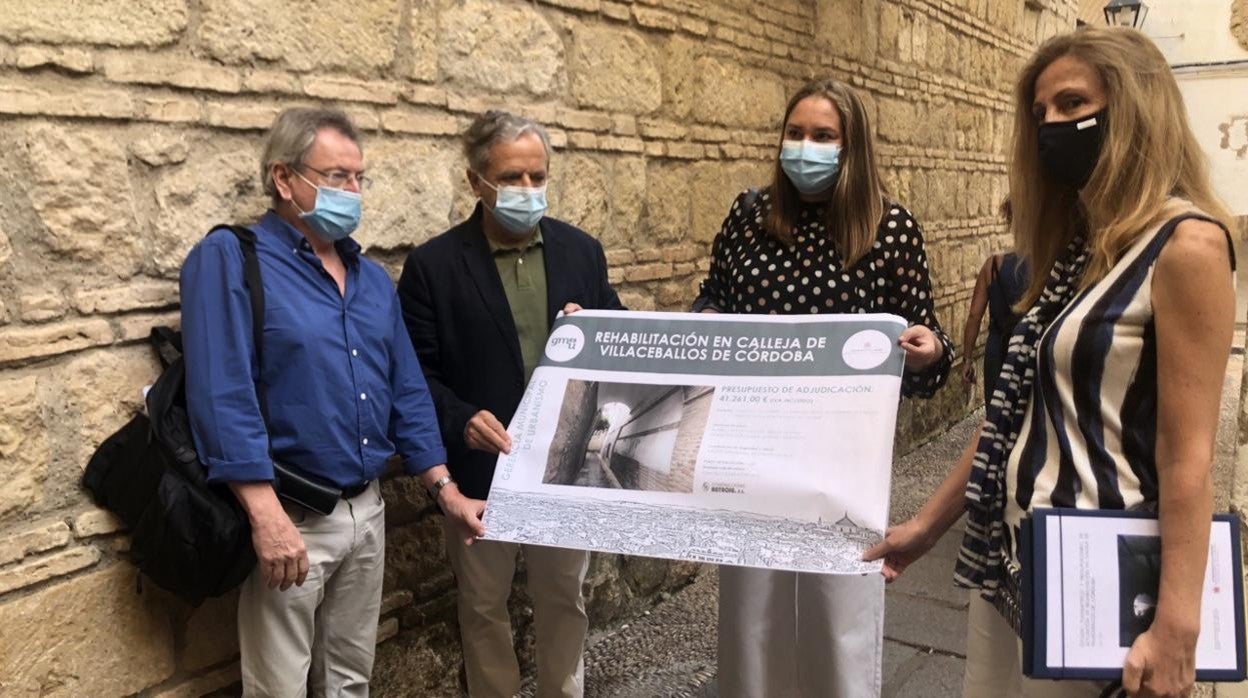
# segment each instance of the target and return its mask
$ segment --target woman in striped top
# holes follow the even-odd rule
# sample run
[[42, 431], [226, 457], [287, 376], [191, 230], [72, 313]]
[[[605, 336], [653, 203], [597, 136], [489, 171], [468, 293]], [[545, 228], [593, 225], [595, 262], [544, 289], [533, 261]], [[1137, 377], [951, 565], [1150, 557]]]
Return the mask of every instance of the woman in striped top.
[[1018, 246], [1035, 272], [1021, 306], [1029, 309], [1015, 329], [985, 423], [951, 473], [916, 517], [894, 528], [869, 556], [885, 558], [885, 578], [893, 578], [925, 551], [966, 511], [967, 530], [955, 575], [959, 583], [972, 589], [964, 696], [1096, 696], [1104, 688], [1092, 682], [1036, 682], [1023, 678], [1017, 640], [1020, 567], [1017, 551], [1018, 524], [1033, 508], [1154, 509], [1159, 513], [1162, 548], [1161, 584], [1154, 623], [1130, 646], [1121, 680], [1130, 695], [1178, 696], [1192, 686], [1212, 501], [1211, 467], [1221, 388], [1234, 324], [1233, 260], [1225, 221], [1230, 220], [1210, 187], [1203, 155], [1189, 127], [1182, 98], [1164, 57], [1148, 39], [1128, 28], [1086, 28], [1045, 43], [1019, 75], [1009, 191]]

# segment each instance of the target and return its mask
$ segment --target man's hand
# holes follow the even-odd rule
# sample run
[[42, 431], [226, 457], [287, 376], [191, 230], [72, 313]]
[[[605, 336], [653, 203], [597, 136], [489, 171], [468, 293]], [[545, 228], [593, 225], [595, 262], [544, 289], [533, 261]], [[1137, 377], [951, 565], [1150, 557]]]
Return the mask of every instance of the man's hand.
[[302, 586], [309, 571], [309, 560], [303, 539], [280, 503], [270, 483], [264, 482], [236, 482], [229, 485], [242, 504], [250, 519], [253, 545], [264, 584], [269, 589], [288, 590], [292, 585]]
[[479, 537], [485, 535], [485, 529], [481, 520], [487, 503], [483, 500], [471, 499], [462, 494], [453, 482], [442, 488], [437, 497], [437, 502], [466, 545], [470, 546]]
[[481, 500], [471, 499], [463, 495], [454, 481], [450, 477], [449, 470], [441, 463], [421, 472], [419, 476], [423, 486], [432, 494], [436, 484], [442, 482], [442, 487], [436, 491], [435, 500], [466, 545], [471, 545], [477, 537], [485, 535], [485, 529], [481, 519], [483, 515], [486, 503]]
[[505, 428], [493, 414], [487, 410], [479, 410], [468, 422], [464, 431], [464, 440], [468, 448], [483, 451], [494, 454], [503, 453], [510, 453], [512, 443], [510, 437]]
[[285, 591], [293, 585], [302, 587], [309, 570], [309, 560], [304, 541], [286, 513], [279, 507], [276, 511], [259, 518], [252, 517], [252, 537], [264, 583], [268, 589], [278, 589]]
[[942, 344], [931, 329], [923, 325], [912, 325], [901, 333], [898, 343], [905, 351], [905, 367], [914, 372], [921, 372], [934, 364], [943, 356], [944, 348]]

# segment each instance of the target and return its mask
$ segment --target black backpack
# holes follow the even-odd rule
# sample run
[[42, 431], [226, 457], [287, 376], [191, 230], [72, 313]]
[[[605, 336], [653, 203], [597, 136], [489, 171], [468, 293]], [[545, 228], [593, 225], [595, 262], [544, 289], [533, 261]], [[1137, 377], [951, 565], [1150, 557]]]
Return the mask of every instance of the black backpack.
[[[196, 607], [207, 598], [219, 596], [242, 584], [256, 563], [248, 517], [226, 484], [209, 484], [192, 439], [187, 410], [181, 334], [167, 327], [155, 327], [149, 337], [164, 370], [146, 395], [147, 414], [140, 412], [99, 446], [87, 465], [81, 481], [97, 505], [114, 513], [129, 527], [132, 538], [130, 554], [137, 567], [159, 586]], [[257, 352], [263, 331], [264, 303], [253, 231], [239, 226], [217, 226], [213, 230], [228, 229], [238, 238], [244, 261], [244, 277], [250, 297]]]

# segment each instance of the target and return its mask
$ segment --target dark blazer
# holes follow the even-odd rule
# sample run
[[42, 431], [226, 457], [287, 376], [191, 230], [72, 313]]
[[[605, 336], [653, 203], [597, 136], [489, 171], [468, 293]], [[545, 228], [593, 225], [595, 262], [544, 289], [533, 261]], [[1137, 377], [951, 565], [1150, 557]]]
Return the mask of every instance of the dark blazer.
[[[448, 465], [461, 490], [469, 497], [486, 498], [498, 456], [465, 448], [463, 433], [467, 422], [478, 410], [488, 410], [507, 426], [521, 400], [525, 387], [522, 357], [517, 332], [497, 268], [481, 226], [483, 207], [479, 204], [468, 220], [410, 251], [397, 287], [406, 325], [432, 395], [448, 455]], [[540, 223], [547, 280], [548, 327], [565, 304], [572, 301], [587, 309], [625, 309], [607, 279], [606, 256], [598, 241], [571, 225], [546, 217]]]

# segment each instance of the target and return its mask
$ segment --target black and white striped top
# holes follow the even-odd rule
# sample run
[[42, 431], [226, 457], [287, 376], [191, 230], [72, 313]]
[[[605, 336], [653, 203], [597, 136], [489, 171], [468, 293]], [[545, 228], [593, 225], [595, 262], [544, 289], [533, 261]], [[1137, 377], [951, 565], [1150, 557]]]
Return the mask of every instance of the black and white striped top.
[[1157, 354], [1152, 298], [1152, 280], [1156, 260], [1182, 218], [1208, 218], [1195, 213], [1177, 217], [1151, 230], [1130, 247], [1106, 277], [1078, 295], [1045, 331], [1038, 346], [1036, 379], [1020, 432], [1007, 461], [1005, 519], [1009, 539], [1005, 559], [1013, 576], [1018, 572], [1017, 543], [1020, 522], [1035, 507], [1065, 507], [1119, 510], [1155, 506], [1159, 495], [1155, 456], [1157, 416]]

